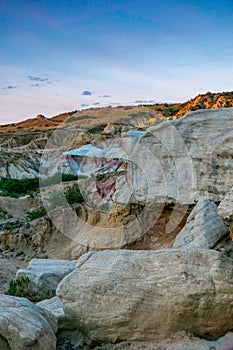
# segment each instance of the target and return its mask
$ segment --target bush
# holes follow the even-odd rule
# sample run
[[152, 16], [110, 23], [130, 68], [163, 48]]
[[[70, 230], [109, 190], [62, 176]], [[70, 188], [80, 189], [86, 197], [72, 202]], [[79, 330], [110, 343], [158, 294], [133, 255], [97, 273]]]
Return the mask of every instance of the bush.
[[[41, 297], [37, 291], [33, 291], [31, 286], [30, 283], [31, 283], [30, 279], [26, 276], [23, 276], [18, 279], [9, 281], [9, 286], [7, 292], [8, 295], [19, 297], [24, 297], [28, 299], [33, 302], [37, 302], [41, 301]], [[51, 290], [46, 292], [46, 298], [50, 298], [54, 296], [56, 292], [55, 290]]]
[[65, 191], [61, 190], [53, 190], [50, 194], [48, 201], [49, 201], [49, 208], [50, 210], [60, 206], [65, 206], [66, 204], [83, 203], [84, 199], [80, 191], [78, 184], [73, 184], [73, 186], [69, 188], [68, 187]]
[[2, 195], [7, 196], [15, 197], [16, 198], [23, 195], [31, 194], [34, 192], [39, 190], [39, 178], [21, 179], [2, 178], [1, 180], [0, 178], [0, 190], [2, 191]]
[[27, 213], [27, 216], [30, 221], [34, 220], [43, 216], [46, 214], [46, 210], [43, 206], [42, 208], [40, 208], [36, 210], [32, 210], [32, 211]]
[[11, 280], [9, 283], [9, 287], [7, 291], [7, 294], [13, 296], [20, 297], [24, 297], [30, 300], [35, 302], [40, 301], [40, 298], [38, 297], [38, 293], [31, 290], [30, 284], [30, 280], [27, 276], [23, 276], [20, 278], [15, 280]]
[[15, 220], [17, 221], [11, 221], [0, 224], [0, 230], [10, 230], [21, 227], [22, 226], [22, 222], [19, 220]]
[[56, 174], [52, 176], [45, 179], [41, 180], [40, 184], [42, 185], [40, 186], [48, 186], [61, 183], [61, 182], [76, 181], [80, 178], [78, 175], [68, 174]]

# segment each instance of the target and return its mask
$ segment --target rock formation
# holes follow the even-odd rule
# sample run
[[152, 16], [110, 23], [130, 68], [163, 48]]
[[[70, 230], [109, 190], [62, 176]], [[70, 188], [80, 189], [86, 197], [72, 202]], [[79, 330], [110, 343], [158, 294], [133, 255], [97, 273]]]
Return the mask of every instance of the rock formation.
[[122, 340], [149, 340], [162, 338], [183, 331], [189, 332], [203, 337], [220, 336], [233, 328], [232, 310], [233, 276], [232, 260], [213, 250], [175, 250], [143, 251], [107, 251], [91, 254], [85, 258], [85, 254], [74, 271], [62, 280], [57, 290], [57, 294], [62, 300], [66, 317], [84, 334], [90, 339], [101, 342], [114, 342]]
[[0, 350], [23, 350], [27, 349], [36, 350], [56, 350], [56, 338], [55, 334], [57, 330], [57, 323], [55, 318], [47, 312], [36, 306], [27, 299], [8, 296], [1, 294], [0, 299]]
[[210, 249], [214, 247], [217, 243], [229, 234], [228, 230], [224, 223], [217, 213], [218, 208], [217, 208], [216, 204], [205, 198], [201, 198], [194, 208], [191, 213], [187, 219], [187, 223], [177, 236], [173, 246], [175, 249], [180, 248], [191, 248]]

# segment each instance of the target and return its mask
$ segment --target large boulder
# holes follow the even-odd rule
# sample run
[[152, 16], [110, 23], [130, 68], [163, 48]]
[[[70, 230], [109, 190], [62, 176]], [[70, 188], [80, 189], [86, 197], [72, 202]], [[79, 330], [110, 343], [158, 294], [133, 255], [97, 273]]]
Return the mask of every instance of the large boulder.
[[56, 320], [50, 315], [36, 306], [27, 299], [8, 296], [1, 294], [0, 297], [0, 350], [23, 350], [27, 349], [34, 350], [56, 350], [56, 338], [55, 333], [57, 330]]
[[167, 337], [181, 331], [190, 332], [202, 337], [220, 336], [233, 328], [233, 321], [232, 297], [233, 293], [233, 264], [231, 259], [214, 250], [188, 250], [169, 249], [156, 251], [130, 251], [124, 250], [99, 252], [82, 256], [74, 271], [64, 278], [57, 288], [57, 295], [61, 298], [66, 316], [74, 326], [93, 341], [106, 342], [114, 342], [124, 340], [149, 340]]
[[209, 249], [213, 248], [216, 244], [228, 234], [228, 230], [223, 221], [217, 214], [218, 209], [215, 203], [205, 198], [201, 198], [196, 205], [187, 219], [187, 223], [177, 236], [173, 244], [173, 248], [192, 248]]
[[23, 278], [28, 278], [28, 283], [27, 290], [25, 296], [29, 290], [32, 296], [33, 291], [36, 300], [41, 300], [45, 299], [50, 298], [55, 295], [56, 288], [61, 280], [68, 274], [73, 270], [77, 262], [77, 260], [70, 261], [68, 260], [39, 259], [38, 259], [34, 259], [30, 261], [27, 269], [22, 269], [18, 270], [16, 276], [16, 280], [19, 280]]
[[43, 300], [37, 303], [36, 305], [40, 307], [42, 309], [48, 312], [53, 315], [56, 319], [58, 323], [59, 328], [66, 328], [67, 320], [64, 313], [63, 306], [63, 305], [60, 299], [56, 296], [55, 297], [48, 299]]
[[233, 229], [233, 188], [231, 191], [226, 194], [221, 202], [218, 207], [218, 212], [219, 216], [223, 219], [230, 228], [232, 231]]
[[[123, 204], [127, 203], [128, 199], [136, 201], [145, 202], [149, 200], [158, 200], [162, 197], [168, 198], [172, 197], [177, 201], [183, 204], [193, 203], [203, 196], [211, 199], [216, 202], [221, 201], [223, 197], [233, 186], [233, 164], [232, 160], [233, 148], [233, 108], [222, 109], [200, 110], [192, 112], [180, 119], [172, 121], [166, 121], [148, 129], [135, 145], [128, 153], [128, 163], [127, 174], [124, 182], [121, 177], [116, 184], [115, 200]], [[124, 196], [125, 191], [127, 195]]]

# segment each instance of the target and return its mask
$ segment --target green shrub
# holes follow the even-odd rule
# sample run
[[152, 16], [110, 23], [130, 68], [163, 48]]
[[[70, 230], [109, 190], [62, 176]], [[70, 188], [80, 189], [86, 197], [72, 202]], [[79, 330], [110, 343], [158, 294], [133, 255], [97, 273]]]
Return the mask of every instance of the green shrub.
[[80, 191], [78, 184], [73, 184], [73, 186], [63, 191], [64, 190], [53, 190], [50, 194], [49, 199], [48, 197], [49, 207], [50, 210], [60, 206], [65, 206], [66, 204], [83, 203], [84, 199]]
[[46, 214], [46, 210], [43, 206], [42, 208], [40, 208], [36, 210], [32, 210], [32, 211], [27, 213], [27, 216], [30, 221], [34, 220], [43, 216]]
[[15, 280], [11, 280], [9, 283], [9, 286], [7, 292], [8, 295], [19, 297], [24, 297], [30, 300], [35, 302], [40, 301], [40, 299], [37, 292], [32, 291], [30, 285], [30, 280], [27, 276], [23, 276], [20, 278]]
[[2, 178], [1, 180], [0, 178], [0, 190], [2, 191], [2, 195], [7, 196], [15, 197], [16, 198], [24, 195], [31, 194], [34, 192], [39, 190], [39, 178], [21, 179]]
[[0, 230], [10, 230], [21, 227], [22, 226], [22, 222], [19, 220], [15, 220], [17, 221], [11, 221], [0, 224]]

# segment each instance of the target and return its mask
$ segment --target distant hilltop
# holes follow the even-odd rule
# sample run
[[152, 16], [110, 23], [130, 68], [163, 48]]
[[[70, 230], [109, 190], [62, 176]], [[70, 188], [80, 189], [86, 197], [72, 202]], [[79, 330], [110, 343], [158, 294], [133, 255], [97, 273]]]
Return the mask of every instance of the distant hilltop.
[[49, 130], [57, 128], [63, 125], [71, 126], [73, 123], [83, 128], [88, 128], [101, 123], [122, 123], [120, 122], [130, 123], [132, 120], [140, 122], [140, 118], [143, 118], [143, 124], [145, 122], [145, 118], [151, 120], [160, 118], [173, 119], [179, 118], [192, 111], [201, 109], [224, 108], [233, 107], [233, 91], [231, 92], [224, 92], [216, 93], [208, 92], [204, 94], [200, 94], [188, 101], [181, 103], [158, 103], [149, 105], [127, 106], [92, 108], [79, 111], [75, 110], [70, 112], [64, 113], [48, 118], [40, 114], [33, 118], [28, 119], [22, 122], [4, 125], [0, 125], [0, 132], [11, 132], [45, 130]]

